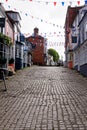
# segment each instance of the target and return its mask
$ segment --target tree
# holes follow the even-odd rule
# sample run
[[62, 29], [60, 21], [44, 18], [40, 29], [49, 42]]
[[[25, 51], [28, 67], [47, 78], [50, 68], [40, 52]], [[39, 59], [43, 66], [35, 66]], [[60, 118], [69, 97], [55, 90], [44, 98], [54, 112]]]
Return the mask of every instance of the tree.
[[52, 56], [53, 56], [53, 61], [56, 62], [59, 60], [59, 56], [58, 52], [54, 49], [50, 48], [49, 50], [48, 48], [48, 54]]

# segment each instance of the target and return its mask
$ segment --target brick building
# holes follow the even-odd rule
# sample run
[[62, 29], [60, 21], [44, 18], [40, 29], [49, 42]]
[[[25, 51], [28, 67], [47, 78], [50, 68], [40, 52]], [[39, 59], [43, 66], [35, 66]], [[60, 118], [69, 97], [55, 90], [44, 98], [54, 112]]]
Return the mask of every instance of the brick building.
[[39, 30], [38, 28], [34, 28], [34, 32], [33, 36], [31, 36], [27, 38], [26, 37], [26, 41], [32, 43], [34, 46], [35, 44], [35, 47], [32, 51], [32, 58], [33, 64], [41, 65], [45, 65], [46, 63], [46, 57], [45, 44], [45, 38], [41, 36], [38, 34]]
[[78, 11], [84, 6], [76, 7], [72, 7], [68, 6], [66, 15], [65, 24], [65, 58], [66, 66], [70, 67], [68, 68], [73, 68], [73, 55], [72, 40], [72, 34], [71, 36], [72, 32], [72, 27], [73, 29], [72, 25], [74, 20], [78, 13]]

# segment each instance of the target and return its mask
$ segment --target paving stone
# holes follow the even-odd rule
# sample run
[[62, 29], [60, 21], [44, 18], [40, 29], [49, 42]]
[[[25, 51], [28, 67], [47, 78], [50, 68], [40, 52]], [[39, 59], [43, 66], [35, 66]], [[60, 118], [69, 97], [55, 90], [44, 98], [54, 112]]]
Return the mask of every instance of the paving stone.
[[34, 66], [29, 68], [28, 68], [18, 71], [15, 75], [11, 77], [6, 80], [7, 87], [7, 91], [5, 92], [1, 91], [4, 87], [2, 82], [0, 82], [0, 130], [86, 130], [87, 128], [87, 78], [84, 77], [76, 72], [76, 71], [68, 69], [69, 68], [59, 67]]

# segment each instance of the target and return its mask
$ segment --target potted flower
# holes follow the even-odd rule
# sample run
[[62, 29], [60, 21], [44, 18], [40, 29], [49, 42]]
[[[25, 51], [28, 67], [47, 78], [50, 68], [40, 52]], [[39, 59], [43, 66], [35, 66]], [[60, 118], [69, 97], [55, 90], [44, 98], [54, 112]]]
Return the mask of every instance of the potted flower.
[[14, 62], [14, 58], [10, 58], [12, 59], [9, 59], [9, 64], [13, 64]]
[[8, 64], [9, 76], [10, 76], [14, 74], [15, 74], [14, 67], [14, 58], [10, 58], [12, 59], [9, 59], [9, 66]]
[[9, 66], [12, 66], [14, 69], [14, 58], [10, 58], [12, 59], [9, 59]]

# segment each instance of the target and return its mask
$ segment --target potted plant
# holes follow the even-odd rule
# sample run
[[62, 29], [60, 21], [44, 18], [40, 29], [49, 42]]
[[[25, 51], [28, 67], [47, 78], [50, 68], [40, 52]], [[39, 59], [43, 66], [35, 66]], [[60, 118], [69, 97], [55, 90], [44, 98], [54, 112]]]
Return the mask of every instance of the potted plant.
[[9, 59], [9, 63], [8, 68], [9, 72], [9, 76], [13, 76], [11, 75], [15, 74], [14, 67], [14, 58], [10, 58], [12, 59]]
[[14, 58], [10, 58], [12, 59], [9, 59], [9, 66], [13, 67], [14, 69]]
[[4, 36], [4, 41], [6, 45], [12, 45], [12, 43], [11, 38], [5, 35]]
[[0, 40], [1, 42], [6, 44], [7, 45], [12, 45], [13, 44], [11, 38], [1, 33], [0, 34]]
[[12, 59], [9, 59], [9, 64], [13, 64], [14, 62], [14, 58], [10, 58]]

